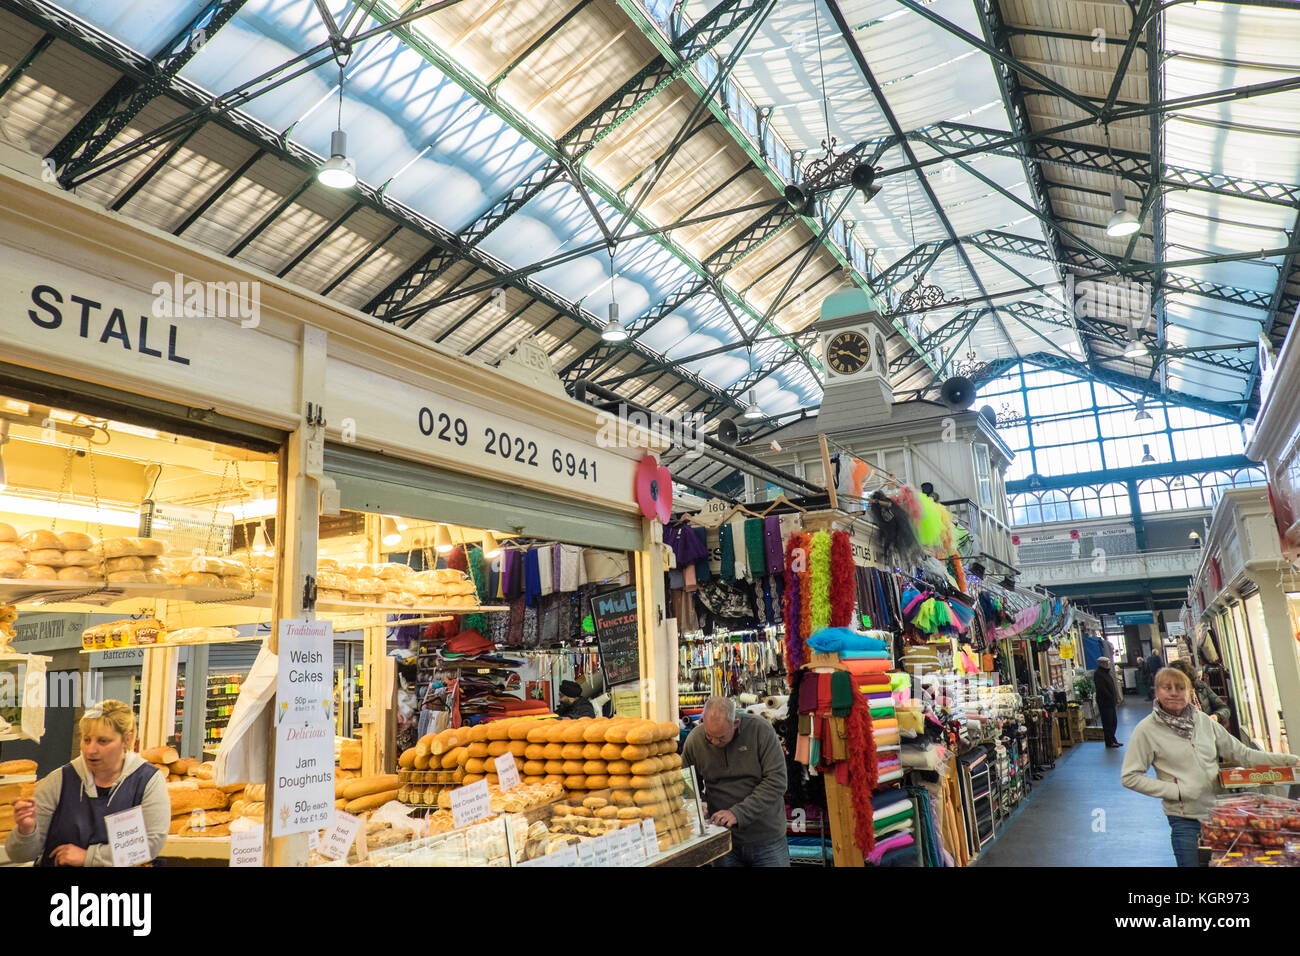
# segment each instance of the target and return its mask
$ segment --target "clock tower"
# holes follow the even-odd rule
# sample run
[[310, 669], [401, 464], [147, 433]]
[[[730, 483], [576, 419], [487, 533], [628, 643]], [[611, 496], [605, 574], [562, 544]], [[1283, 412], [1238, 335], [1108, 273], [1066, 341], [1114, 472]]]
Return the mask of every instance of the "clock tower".
[[888, 375], [887, 326], [873, 307], [868, 294], [854, 286], [833, 292], [822, 302], [820, 319], [813, 325], [821, 341], [825, 382], [822, 404], [818, 414], [819, 428], [825, 432], [889, 420], [894, 399]]

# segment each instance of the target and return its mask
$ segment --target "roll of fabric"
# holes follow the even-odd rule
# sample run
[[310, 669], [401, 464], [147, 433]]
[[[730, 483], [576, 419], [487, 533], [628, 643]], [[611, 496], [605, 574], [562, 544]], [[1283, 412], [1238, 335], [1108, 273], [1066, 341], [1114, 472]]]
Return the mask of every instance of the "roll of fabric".
[[746, 552], [746, 564], [749, 571], [749, 576], [757, 580], [767, 574], [764, 519], [756, 517], [744, 520], [744, 537]]
[[554, 593], [553, 554], [554, 546], [543, 546], [536, 549], [537, 555], [539, 588], [541, 597]]
[[888, 651], [880, 650], [844, 650], [839, 652], [840, 659], [845, 661], [852, 660], [890, 660], [891, 656]]
[[583, 582], [582, 580], [583, 572], [582, 548], [569, 545], [559, 545], [560, 553], [560, 591], [567, 593], [577, 591]]
[[777, 574], [783, 566], [784, 556], [784, 550], [779, 515], [768, 515], [763, 520], [763, 543], [766, 566], [768, 574]]
[[733, 536], [733, 527], [729, 524], [723, 524], [718, 528], [721, 557], [721, 570], [720, 575], [723, 580], [730, 581], [736, 578], [735, 554]]
[[913, 846], [915, 841], [912, 835], [904, 834], [878, 843], [867, 857], [868, 861], [874, 865], [878, 865], [883, 857], [890, 852]]
[[734, 578], [739, 579], [748, 579], [750, 574], [745, 543], [745, 518], [740, 515], [731, 519], [728, 524], [731, 530], [731, 536], [733, 544], [734, 568]]
[[848, 627], [826, 627], [816, 630], [809, 640], [810, 646], [821, 652], [888, 652], [889, 646], [884, 640], [866, 635], [859, 634]]
[[886, 659], [871, 659], [869, 660], [856, 660], [846, 661], [845, 664], [849, 672], [858, 676], [885, 673], [893, 669], [890, 661]]

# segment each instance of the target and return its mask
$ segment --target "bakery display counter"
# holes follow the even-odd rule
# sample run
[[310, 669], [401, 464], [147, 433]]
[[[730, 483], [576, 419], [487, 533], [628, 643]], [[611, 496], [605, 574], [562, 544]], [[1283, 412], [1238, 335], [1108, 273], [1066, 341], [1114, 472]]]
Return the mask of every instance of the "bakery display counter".
[[229, 836], [202, 837], [169, 835], [159, 856], [163, 858], [185, 860], [197, 860], [228, 861], [230, 857], [230, 840]]
[[643, 865], [647, 867], [703, 867], [731, 851], [731, 832], [726, 828], [707, 824], [704, 833], [654, 857], [648, 858]]

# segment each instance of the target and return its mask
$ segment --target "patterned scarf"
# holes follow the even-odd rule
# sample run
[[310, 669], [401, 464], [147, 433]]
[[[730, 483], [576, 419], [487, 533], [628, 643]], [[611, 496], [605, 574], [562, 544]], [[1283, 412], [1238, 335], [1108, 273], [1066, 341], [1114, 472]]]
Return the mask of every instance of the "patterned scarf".
[[1164, 724], [1184, 739], [1190, 740], [1193, 732], [1196, 711], [1191, 704], [1186, 705], [1180, 713], [1174, 714], [1165, 711], [1157, 701], [1153, 707], [1153, 713], [1158, 721]]

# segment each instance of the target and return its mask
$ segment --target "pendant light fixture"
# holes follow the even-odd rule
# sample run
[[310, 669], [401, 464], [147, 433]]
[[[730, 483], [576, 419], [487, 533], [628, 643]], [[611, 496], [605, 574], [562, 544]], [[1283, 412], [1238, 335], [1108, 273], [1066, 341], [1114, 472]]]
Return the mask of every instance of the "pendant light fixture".
[[1137, 405], [1137, 410], [1134, 421], [1138, 423], [1152, 422], [1153, 418], [1149, 412], [1145, 409], [1145, 399], [1140, 399]]
[[1127, 345], [1123, 354], [1125, 358], [1135, 359], [1149, 355], [1149, 350], [1147, 346], [1140, 338], [1138, 332], [1132, 331], [1129, 336]]
[[440, 524], [435, 527], [434, 542], [435, 551], [440, 554], [444, 554], [450, 552], [454, 546], [449, 531], [445, 525]]
[[[742, 413], [742, 417], [746, 420], [753, 421], [763, 418], [764, 414], [756, 399], [756, 389], [752, 386], [749, 390], [748, 403]], [[751, 343], [748, 350], [749, 366], [749, 373], [753, 375], [753, 349]]]
[[1144, 453], [1140, 461], [1141, 464], [1154, 464], [1156, 460], [1151, 453], [1149, 444], [1143, 444]]
[[1128, 210], [1122, 186], [1118, 184], [1110, 190], [1112, 214], [1106, 228], [1107, 237], [1118, 238], [1127, 237], [1137, 232], [1140, 228], [1140, 222], [1135, 214]]
[[331, 157], [319, 166], [317, 173], [317, 180], [321, 185], [336, 189], [347, 189], [356, 186], [357, 180], [354, 161], [347, 155], [347, 133], [342, 129], [341, 118], [343, 98], [344, 65], [339, 63], [339, 101], [337, 129], [331, 133]]
[[381, 538], [383, 545], [390, 547], [394, 547], [400, 544], [402, 537], [393, 518], [384, 515], [381, 522]]
[[501, 548], [496, 539], [492, 531], [488, 530], [483, 533], [482, 551], [483, 557], [487, 560], [493, 560], [501, 555]]
[[602, 340], [613, 343], [626, 341], [629, 337], [628, 333], [621, 323], [619, 316], [619, 307], [615, 297], [614, 287], [615, 271], [614, 260], [615, 248], [612, 242], [608, 246], [610, 261], [610, 277], [611, 299], [608, 306], [608, 321], [601, 334]]

